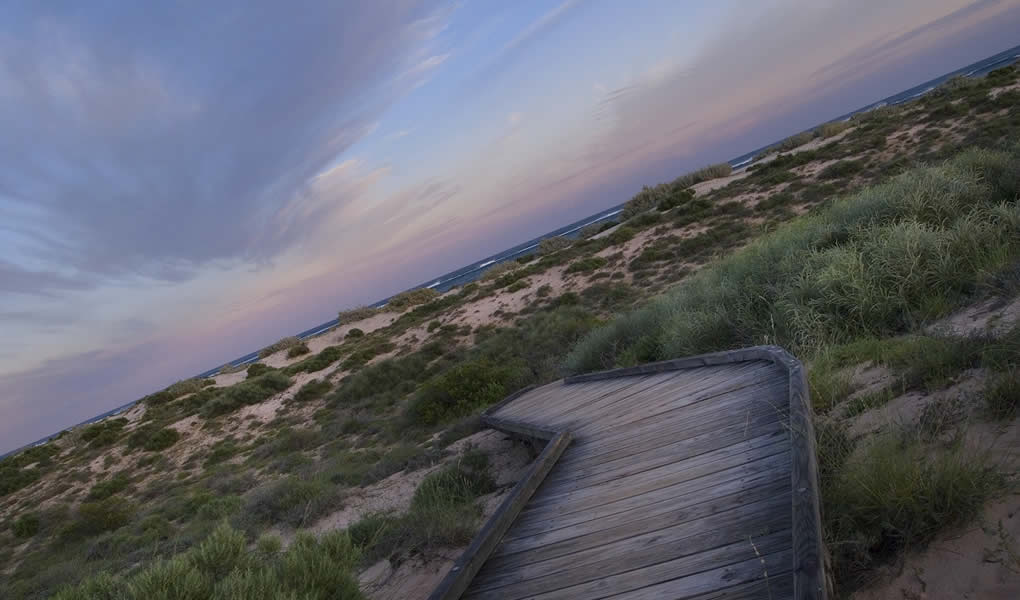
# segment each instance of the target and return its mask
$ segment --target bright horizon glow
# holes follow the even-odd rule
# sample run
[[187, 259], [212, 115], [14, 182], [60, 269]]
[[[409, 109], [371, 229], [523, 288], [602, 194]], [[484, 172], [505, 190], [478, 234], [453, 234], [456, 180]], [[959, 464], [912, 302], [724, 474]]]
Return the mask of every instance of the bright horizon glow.
[[3, 453], [326, 320], [339, 309], [370, 303], [624, 201], [639, 189], [705, 164], [726, 160], [1017, 44], [1020, 7], [1008, 0], [913, 0], [897, 3], [847, 3], [774, 0], [760, 3], [647, 1], [639, 9], [610, 0], [498, 3], [404, 0], [313, 4], [299, 13], [275, 3], [225, 2], [194, 8], [113, 3], [100, 8], [73, 2], [23, 3], [0, 7], [0, 283], [0, 410]]

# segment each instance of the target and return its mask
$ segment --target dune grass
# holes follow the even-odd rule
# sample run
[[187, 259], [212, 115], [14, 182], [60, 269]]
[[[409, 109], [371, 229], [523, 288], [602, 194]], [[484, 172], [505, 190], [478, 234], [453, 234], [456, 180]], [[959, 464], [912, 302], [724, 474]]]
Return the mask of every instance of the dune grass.
[[918, 324], [943, 315], [961, 304], [991, 275], [1007, 267], [1020, 257], [1020, 210], [1015, 199], [1020, 188], [1020, 152], [972, 150], [942, 164], [912, 169], [887, 182], [838, 200], [818, 213], [800, 218], [690, 277], [686, 282], [644, 308], [621, 317], [591, 334], [572, 351], [567, 362], [569, 370], [578, 372], [749, 345], [774, 342], [806, 356], [828, 344], [846, 342], [865, 336], [877, 337], [904, 333]]
[[54, 596], [55, 600], [75, 600], [226, 599], [267, 600], [281, 598], [316, 600], [354, 600], [363, 598], [353, 571], [360, 561], [361, 554], [345, 531], [329, 532], [317, 539], [309, 534], [300, 534], [286, 551], [281, 551], [278, 544], [262, 543], [255, 549], [249, 549], [245, 536], [226, 525], [220, 525], [206, 540], [196, 547], [167, 559], [159, 560], [125, 577], [101, 573], [88, 578], [78, 585], [61, 590]]
[[295, 336], [290, 336], [281, 339], [259, 351], [259, 358], [265, 358], [275, 353], [301, 344], [301, 340]]

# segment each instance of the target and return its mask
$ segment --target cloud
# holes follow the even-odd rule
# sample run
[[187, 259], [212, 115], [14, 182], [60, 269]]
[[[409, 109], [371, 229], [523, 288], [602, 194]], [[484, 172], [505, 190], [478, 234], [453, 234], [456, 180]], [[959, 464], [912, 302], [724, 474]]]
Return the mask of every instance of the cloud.
[[197, 269], [217, 260], [269, 261], [297, 242], [321, 217], [321, 211], [295, 209], [293, 203], [307, 202], [309, 182], [336, 157], [370, 132], [384, 110], [445, 58], [442, 54], [426, 54], [436, 27], [429, 7], [414, 2], [368, 3], [349, 8], [335, 2], [303, 5], [300, 20], [293, 19], [297, 8], [272, 2], [235, 2], [148, 11], [129, 2], [108, 14], [37, 5], [36, 11], [0, 13], [0, 141], [0, 210], [22, 214], [12, 226], [16, 236], [0, 239], [5, 255], [16, 254], [35, 269], [2, 264], [4, 285], [26, 293], [45, 293], [139, 276], [170, 282], [194, 278]]

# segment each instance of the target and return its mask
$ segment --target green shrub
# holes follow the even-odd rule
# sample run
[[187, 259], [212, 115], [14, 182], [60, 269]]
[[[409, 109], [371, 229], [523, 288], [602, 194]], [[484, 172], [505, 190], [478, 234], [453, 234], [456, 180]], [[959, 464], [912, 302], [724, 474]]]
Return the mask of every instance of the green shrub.
[[851, 121], [834, 121], [819, 126], [815, 131], [818, 137], [823, 138], [829, 138], [839, 134], [849, 129], [852, 125]]
[[122, 473], [118, 473], [110, 478], [94, 485], [89, 492], [86, 499], [91, 501], [96, 500], [103, 500], [125, 489], [130, 483], [129, 477]]
[[377, 308], [367, 307], [358, 307], [339, 312], [338, 321], [338, 325], [342, 326], [352, 323], [367, 319], [383, 311]]
[[495, 280], [503, 275], [514, 271], [520, 268], [520, 264], [514, 261], [506, 261], [493, 265], [484, 271], [479, 280], [484, 282]]
[[314, 379], [301, 387], [295, 394], [293, 399], [297, 402], [306, 402], [320, 398], [330, 391], [332, 384], [325, 380]]
[[148, 424], [138, 428], [128, 437], [127, 446], [132, 449], [139, 448], [152, 452], [157, 452], [173, 446], [180, 438], [179, 432], [172, 428], [159, 428], [152, 424]]
[[352, 328], [346, 333], [345, 338], [348, 339], [356, 339], [364, 337], [365, 335], [364, 331], [358, 328]]
[[272, 370], [272, 368], [265, 364], [256, 362], [248, 366], [246, 373], [246, 378], [254, 378]]
[[169, 386], [165, 391], [175, 399], [185, 395], [199, 392], [205, 386], [214, 384], [215, 382], [211, 380], [198, 378], [193, 378], [179, 381]]
[[287, 358], [295, 358], [310, 353], [310, 349], [306, 344], [302, 342], [289, 348], [286, 354]]
[[535, 295], [540, 298], [544, 298], [550, 295], [552, 289], [551, 285], [547, 284], [542, 284], [544, 285], [538, 287], [535, 292]]
[[288, 375], [294, 375], [301, 372], [313, 373], [324, 369], [339, 360], [346, 352], [342, 346], [330, 346], [325, 348], [317, 354], [285, 368], [283, 372]]
[[413, 422], [430, 426], [465, 416], [477, 409], [487, 406], [500, 400], [507, 395], [507, 388], [514, 380], [516, 373], [514, 369], [503, 365], [499, 365], [483, 359], [460, 364], [426, 382], [416, 395], [408, 409], [408, 414]]
[[434, 300], [440, 296], [439, 292], [431, 288], [417, 288], [419, 289], [409, 290], [396, 295], [389, 299], [384, 308], [393, 311], [402, 311], [414, 306], [425, 304]]
[[295, 336], [288, 336], [260, 350], [259, 355], [260, 358], [264, 358], [282, 350], [290, 348], [301, 343], [301, 340]]
[[81, 439], [86, 442], [90, 447], [97, 448], [105, 447], [111, 445], [117, 441], [120, 437], [124, 427], [128, 422], [126, 418], [120, 418], [108, 419], [88, 426], [83, 429], [81, 435]]
[[783, 140], [773, 147], [776, 150], [780, 152], [787, 152], [805, 144], [813, 140], [815, 136], [814, 131], [804, 131]]
[[729, 176], [732, 172], [732, 167], [727, 163], [719, 163], [704, 167], [681, 176], [674, 180], [671, 184], [676, 188], [687, 188], [709, 180], [725, 177]]
[[820, 179], [832, 179], [845, 178], [853, 175], [864, 169], [864, 163], [862, 160], [841, 160], [827, 166], [820, 171], [816, 176]]
[[282, 523], [295, 528], [311, 524], [317, 518], [338, 507], [341, 499], [338, 489], [327, 481], [320, 479], [289, 476], [256, 488], [246, 495], [244, 509], [242, 515], [246, 522], [262, 527]]
[[543, 239], [539, 243], [538, 250], [538, 254], [542, 255], [546, 255], [554, 253], [569, 247], [573, 243], [570, 239], [559, 236], [555, 236]]
[[38, 514], [33, 513], [25, 513], [16, 518], [11, 525], [11, 529], [15, 537], [23, 539], [33, 537], [39, 532], [41, 524]]
[[135, 506], [127, 500], [116, 496], [111, 496], [103, 500], [85, 502], [80, 505], [77, 512], [76, 518], [61, 531], [61, 537], [66, 540], [73, 540], [96, 535], [108, 531], [115, 530], [129, 523], [135, 513]]
[[273, 370], [250, 380], [245, 381], [224, 389], [219, 396], [205, 405], [202, 409], [203, 416], [210, 418], [233, 412], [245, 405], [257, 404], [288, 388], [292, 383], [289, 377], [278, 371]]
[[633, 239], [637, 232], [634, 228], [624, 224], [608, 234], [607, 239], [608, 244], [611, 246], [625, 243]]
[[508, 293], [513, 293], [527, 288], [531, 285], [529, 281], [530, 280], [522, 279], [514, 282], [505, 288]]

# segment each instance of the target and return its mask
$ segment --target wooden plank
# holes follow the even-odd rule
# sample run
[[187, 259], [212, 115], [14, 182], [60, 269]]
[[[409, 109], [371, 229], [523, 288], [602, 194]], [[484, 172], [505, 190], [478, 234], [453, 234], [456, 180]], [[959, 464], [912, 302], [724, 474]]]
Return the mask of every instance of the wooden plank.
[[[779, 532], [787, 549], [792, 546], [789, 531], [789, 522], [784, 507], [776, 507], [766, 514], [717, 514], [689, 526], [666, 529], [655, 535], [637, 536], [543, 562], [529, 564], [499, 572], [484, 568], [468, 591], [476, 598], [521, 598], [560, 588], [569, 587], [709, 551], [728, 546], [741, 551], [749, 545], [749, 536], [767, 535], [772, 532]], [[783, 545], [772, 549], [781, 551]]]
[[636, 463], [630, 466], [586, 478], [555, 482], [546, 481], [542, 490], [542, 499], [555, 501], [559, 497], [582, 490], [596, 487], [601, 491], [619, 485], [625, 486], [640, 481], [668, 476], [678, 472], [716, 472], [770, 456], [791, 451], [789, 441], [779, 439], [769, 446], [750, 448], [735, 446], [730, 446], [710, 452], [700, 454], [683, 461], [672, 461], [648, 467]]
[[[644, 473], [629, 477], [622, 481], [614, 481], [599, 486], [561, 493], [554, 493], [543, 490], [533, 498], [535, 508], [553, 505], [561, 506], [565, 512], [574, 510], [578, 507], [589, 507], [640, 494], [724, 470], [725, 463], [715, 464], [709, 463], [655, 473]], [[784, 450], [773, 455], [733, 465], [747, 469], [747, 473], [751, 474], [774, 469], [782, 469], [784, 473], [789, 473], [790, 450]]]
[[525, 509], [505, 537], [504, 541], [525, 537], [597, 520], [599, 527], [608, 527], [637, 518], [683, 509], [706, 502], [705, 490], [718, 489], [719, 500], [732, 493], [740, 502], [747, 503], [759, 500], [770, 495], [785, 493], [789, 488], [785, 475], [767, 472], [748, 475], [738, 467], [729, 470], [610, 503], [599, 505], [588, 510], [562, 514], [549, 510]]
[[510, 433], [545, 441], [551, 440], [558, 435], [560, 431], [544, 427], [537, 426], [527, 422], [482, 415], [480, 420], [482, 424], [495, 429]]
[[792, 572], [787, 571], [779, 574], [770, 571], [768, 579], [761, 579], [687, 597], [684, 600], [787, 600], [793, 597], [793, 579]]
[[688, 392], [680, 396], [667, 390], [663, 390], [663, 395], [644, 405], [641, 410], [619, 410], [602, 416], [586, 424], [574, 427], [578, 435], [586, 437], [594, 436], [603, 431], [612, 430], [631, 423], [639, 424], [659, 421], [662, 415], [681, 410], [685, 411], [704, 410], [706, 404], [710, 407], [716, 404], [716, 400], [724, 398], [730, 401], [742, 401], [750, 403], [753, 399], [769, 402], [776, 409], [786, 409], [785, 391], [788, 382], [771, 371], [755, 371], [708, 386], [695, 392]]
[[[772, 576], [789, 573], [792, 560], [792, 552], [787, 550], [774, 553], [757, 555], [740, 562], [717, 567], [701, 572], [617, 594], [600, 594], [589, 596], [573, 596], [593, 599], [610, 598], [614, 600], [661, 600], [665, 598], [687, 598], [709, 593], [724, 587], [760, 581], [766, 582], [766, 595], [762, 598], [771, 598], [771, 588], [769, 584]], [[570, 598], [570, 594], [544, 596], [540, 598]]]
[[[680, 598], [690, 595], [711, 591], [720, 587], [762, 579], [768, 571], [784, 572], [790, 569], [791, 555], [790, 546], [790, 531], [786, 530], [712, 549], [688, 556], [620, 573], [568, 587], [563, 587], [528, 596], [535, 599], [570, 598], [596, 599], [617, 596], [624, 598]], [[466, 598], [478, 598], [472, 594]]]
[[519, 513], [557, 460], [570, 443], [571, 437], [569, 433], [563, 432], [547, 444], [543, 451], [493, 515], [473, 539], [469, 547], [460, 557], [444, 578], [429, 596], [429, 600], [455, 600], [461, 596]]
[[733, 452], [769, 445], [778, 441], [789, 443], [789, 433], [784, 429], [776, 428], [775, 430], [750, 438], [742, 438], [730, 443], [711, 444], [697, 454], [677, 454], [684, 449], [683, 441], [665, 440], [663, 445], [648, 449], [611, 460], [589, 464], [578, 464], [571, 468], [552, 473], [546, 479], [545, 486], [560, 482], [586, 478], [623, 469], [630, 469], [644, 467], [652, 467], [672, 462], [678, 462], [697, 455], [726, 448]]
[[597, 439], [580, 441], [564, 459], [564, 468], [593, 465], [619, 459], [669, 444], [688, 444], [695, 448], [699, 442], [711, 441], [713, 435], [727, 437], [732, 444], [741, 439], [749, 439], [767, 432], [781, 430], [788, 431], [785, 416], [762, 404], [734, 418], [730, 415], [716, 415], [702, 421], [697, 431], [692, 432], [685, 427], [682, 420], [668, 422], [657, 428], [633, 428]]
[[534, 393], [523, 396], [501, 407], [500, 412], [507, 416], [512, 415], [524, 418], [533, 416], [535, 411], [542, 410], [552, 406], [570, 405], [579, 399], [583, 399], [590, 394], [599, 397], [605, 394], [610, 394], [618, 390], [636, 385], [642, 381], [637, 378], [609, 380], [586, 385], [591, 387], [581, 386], [569, 386], [558, 381], [559, 385], [548, 385], [540, 388]]
[[[634, 408], [662, 396], [680, 396], [687, 392], [692, 392], [718, 381], [724, 381], [735, 375], [733, 366], [722, 366], [711, 370], [691, 372], [676, 372], [650, 376], [644, 379], [645, 384], [624, 389], [584, 405], [571, 412], [569, 416], [576, 422], [580, 424], [602, 420], [611, 413], [611, 409], [618, 407]], [[577, 388], [582, 389], [589, 384], [579, 384]]]
[[[790, 529], [789, 490], [776, 491], [776, 486], [770, 485], [771, 495], [757, 494], [755, 501], [743, 503], [749, 496], [733, 494], [715, 501], [703, 502], [672, 513], [664, 512], [588, 532], [578, 531], [581, 535], [537, 536], [530, 541], [546, 538], [546, 544], [533, 544], [519, 552], [493, 555], [479, 576], [486, 584], [478, 587], [494, 587], [536, 578], [566, 570], [573, 571], [608, 558], [627, 569], [638, 567], [632, 562], [648, 560], [650, 564], [673, 558], [672, 552], [694, 553], [735, 541], [752, 533]], [[617, 566], [603, 566], [592, 573], [610, 575]], [[501, 549], [513, 544], [504, 539]]]
[[[563, 538], [576, 532], [571, 531], [565, 534], [556, 530], [527, 537], [506, 540], [493, 553], [492, 560], [499, 562], [517, 553], [528, 553], [528, 561], [541, 560], [541, 556], [551, 557], [557, 553], [584, 544], [586, 540], [603, 540], [614, 535], [613, 531], [618, 531], [620, 535], [635, 535], [647, 531], [643, 528], [661, 528], [672, 519], [682, 519], [688, 514], [684, 511], [679, 511], [675, 514], [656, 515], [624, 523], [619, 530], [600, 530], [597, 522], [590, 522], [581, 523], [579, 535], [554, 542], [549, 541]], [[741, 465], [750, 470], [761, 473], [772, 472], [778, 477], [783, 477], [789, 471], [776, 469], [784, 466], [788, 467], [789, 455], [779, 455], [764, 459], [748, 465]], [[714, 499], [723, 502], [732, 497], [733, 489], [715, 490], [707, 500]], [[591, 497], [588, 501], [601, 502], [597, 497]], [[784, 512], [788, 516], [788, 508]], [[788, 493], [782, 496], [788, 498]], [[652, 483], [648, 487], [657, 485]], [[633, 494], [627, 497], [639, 495]]]

